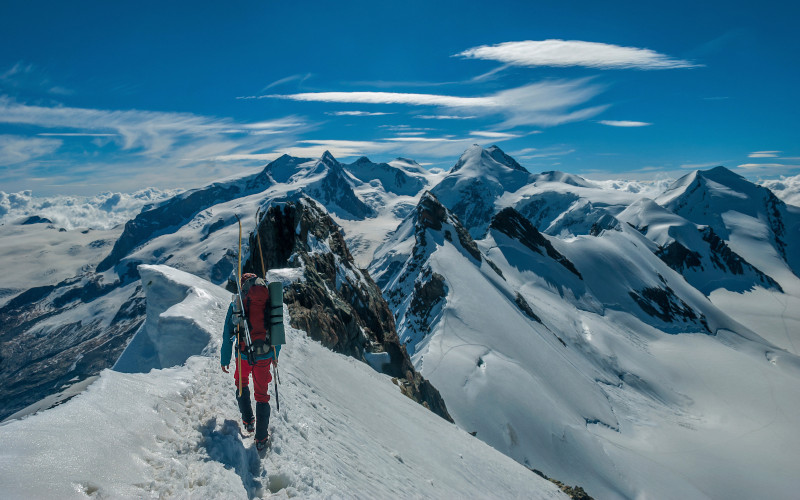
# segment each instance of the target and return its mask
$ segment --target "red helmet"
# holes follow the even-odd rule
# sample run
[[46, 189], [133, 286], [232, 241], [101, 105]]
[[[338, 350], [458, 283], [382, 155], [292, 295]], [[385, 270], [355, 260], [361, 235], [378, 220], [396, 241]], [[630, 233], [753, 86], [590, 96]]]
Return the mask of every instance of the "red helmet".
[[241, 277], [241, 284], [243, 284], [247, 281], [254, 278], [257, 278], [257, 275], [253, 273], [244, 273]]

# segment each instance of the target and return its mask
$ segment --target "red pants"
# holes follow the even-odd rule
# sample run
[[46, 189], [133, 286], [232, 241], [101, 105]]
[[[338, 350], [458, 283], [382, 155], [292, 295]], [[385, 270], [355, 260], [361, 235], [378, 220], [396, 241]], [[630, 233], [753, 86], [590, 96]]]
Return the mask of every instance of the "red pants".
[[[241, 359], [242, 382], [243, 387], [248, 385], [251, 373], [252, 373], [254, 384], [254, 397], [257, 402], [268, 403], [270, 399], [268, 392], [268, 387], [272, 379], [270, 369], [273, 359], [258, 360], [255, 365], [250, 365], [247, 359]], [[239, 364], [237, 360], [234, 375], [235, 382], [238, 388], [239, 380]]]

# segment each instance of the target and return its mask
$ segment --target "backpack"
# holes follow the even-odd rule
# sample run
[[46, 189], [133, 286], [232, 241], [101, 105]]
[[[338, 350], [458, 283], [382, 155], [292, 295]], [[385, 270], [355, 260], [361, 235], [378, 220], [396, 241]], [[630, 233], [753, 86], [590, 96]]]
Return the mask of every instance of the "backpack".
[[247, 321], [251, 339], [254, 346], [256, 355], [266, 354], [271, 347], [270, 322], [269, 311], [270, 303], [269, 296], [270, 298], [269, 290], [265, 281], [261, 278], [254, 277], [249, 279], [242, 284], [242, 300], [244, 308], [244, 315]]

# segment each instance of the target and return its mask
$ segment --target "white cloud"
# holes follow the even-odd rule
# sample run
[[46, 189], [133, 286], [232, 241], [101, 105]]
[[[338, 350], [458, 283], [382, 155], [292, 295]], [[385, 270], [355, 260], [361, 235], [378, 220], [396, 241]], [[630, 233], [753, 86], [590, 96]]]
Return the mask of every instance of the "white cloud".
[[776, 158], [781, 151], [757, 151], [749, 154], [748, 157], [751, 158]]
[[565, 145], [557, 145], [545, 148], [525, 148], [507, 153], [516, 159], [530, 160], [546, 158], [552, 158], [564, 156], [574, 152], [576, 150]]
[[390, 138], [386, 138], [385, 141], [402, 142], [415, 142], [419, 143], [430, 142], [462, 142], [466, 140], [464, 139], [441, 138], [419, 137], [394, 137]]
[[6, 71], [0, 73], [0, 85], [9, 89], [26, 90], [31, 89], [44, 92], [55, 95], [67, 95], [73, 92], [61, 86], [54, 85], [44, 71], [35, 65], [21, 61], [16, 63]]
[[415, 118], [424, 119], [452, 120], [459, 120], [474, 119], [478, 116], [468, 116], [446, 115], [416, 115]]
[[[47, 193], [81, 192], [86, 194], [108, 189], [133, 191], [146, 185], [191, 187], [241, 172], [241, 168], [230, 162], [232, 157], [244, 162], [250, 155], [267, 152], [280, 145], [293, 142], [309, 125], [295, 117], [256, 122], [244, 123], [228, 118], [208, 117], [194, 114], [132, 110], [109, 110], [55, 106], [28, 105], [6, 96], [0, 96], [0, 124], [30, 133], [44, 134], [34, 137], [6, 136], [1, 148], [0, 160], [7, 164], [13, 161], [19, 166], [5, 176], [2, 187], [8, 190], [22, 190], [32, 188]], [[27, 160], [49, 154], [63, 144], [59, 155], [45, 162], [27, 162]], [[95, 138], [93, 143], [76, 142], [74, 147], [67, 147], [69, 141], [79, 141], [86, 137]], [[250, 158], [255, 165], [262, 163], [257, 155]]]
[[326, 114], [334, 116], [380, 116], [393, 114], [394, 113], [382, 112], [378, 112], [356, 111], [340, 111], [336, 112], [327, 112]]
[[770, 189], [777, 196], [786, 203], [797, 206], [800, 206], [800, 175], [796, 175], [791, 177], [783, 176], [779, 179], [762, 180], [758, 183]]
[[343, 158], [374, 155], [379, 154], [396, 154], [411, 157], [419, 156], [424, 157], [449, 158], [456, 157], [475, 142], [475, 138], [427, 137], [419, 137], [399, 136], [370, 141], [309, 139], [298, 141], [296, 146], [277, 149], [277, 153], [295, 156], [316, 158], [321, 156], [325, 151], [329, 151], [337, 158]]
[[45, 137], [116, 137], [119, 135], [112, 133], [40, 133], [36, 136]]
[[225, 162], [234, 161], [262, 161], [271, 162], [282, 155], [279, 153], [253, 153], [251, 154], [233, 154], [221, 155], [213, 157], [212, 160]]
[[600, 120], [599, 123], [604, 125], [616, 127], [643, 127], [653, 125], [647, 122], [633, 121], [604, 120]]
[[483, 131], [471, 131], [470, 135], [479, 137], [499, 139], [510, 139], [520, 137], [519, 135], [508, 133], [501, 132]]
[[747, 178], [759, 177], [763, 178], [768, 177], [774, 177], [784, 175], [792, 175], [800, 173], [800, 164], [796, 163], [792, 164], [772, 162], [770, 163], [747, 163], [739, 165], [736, 168], [740, 169], [739, 173]]
[[14, 135], [0, 135], [0, 167], [14, 165], [27, 162], [53, 153], [61, 147], [62, 141], [55, 139], [31, 138]]
[[26, 105], [5, 97], [0, 97], [0, 123], [19, 125], [29, 125], [43, 128], [77, 130], [82, 132], [58, 132], [62, 137], [66, 134], [81, 134], [117, 136], [122, 149], [153, 157], [163, 157], [188, 140], [210, 140], [225, 134], [262, 134], [266, 132], [283, 131], [301, 126], [297, 119], [291, 118], [254, 123], [240, 124], [228, 119], [212, 118], [193, 114], [131, 110], [124, 111], [77, 108], [62, 106], [51, 107]]
[[794, 165], [778, 163], [748, 163], [736, 166], [738, 168], [751, 171], [766, 171], [777, 172], [791, 170], [796, 169], [800, 169], [800, 165]]
[[261, 91], [263, 92], [271, 88], [278, 86], [295, 81], [297, 81], [302, 84], [306, 80], [312, 76], [311, 72], [306, 74], [299, 74], [286, 77], [273, 82], [265, 86]]
[[609, 106], [601, 106], [572, 110], [573, 108], [584, 104], [602, 91], [601, 86], [590, 84], [590, 79], [558, 80], [545, 81], [498, 92], [489, 96], [469, 97], [429, 94], [384, 92], [325, 92], [278, 95], [266, 95], [260, 97], [299, 101], [372, 104], [397, 104], [419, 106], [433, 106], [448, 109], [464, 110], [481, 115], [503, 114], [506, 118], [504, 126], [509, 127], [524, 125], [551, 126], [588, 119], [605, 110]]
[[49, 219], [56, 225], [67, 229], [84, 228], [107, 229], [127, 221], [136, 216], [144, 205], [157, 202], [176, 195], [181, 190], [163, 190], [152, 188], [146, 188], [133, 193], [114, 193], [108, 192], [92, 196], [61, 196], [37, 197], [29, 190], [13, 193], [0, 192], [0, 224], [35, 215]]
[[545, 66], [558, 67], [580, 66], [603, 69], [619, 69], [630, 68], [651, 70], [656, 69], [691, 68], [700, 66], [688, 61], [672, 58], [649, 49], [622, 46], [593, 42], [551, 39], [540, 41], [531, 41], [507, 42], [490, 46], [486, 45], [472, 48], [455, 55], [457, 57], [497, 61], [509, 65], [529, 67]]
[[480, 108], [497, 106], [497, 102], [488, 97], [461, 97], [430, 94], [383, 92], [317, 92], [315, 93], [303, 93], [284, 95], [267, 95], [259, 97], [266, 98], [273, 98], [300, 101], [344, 103], [428, 105], [450, 107], [457, 107]]

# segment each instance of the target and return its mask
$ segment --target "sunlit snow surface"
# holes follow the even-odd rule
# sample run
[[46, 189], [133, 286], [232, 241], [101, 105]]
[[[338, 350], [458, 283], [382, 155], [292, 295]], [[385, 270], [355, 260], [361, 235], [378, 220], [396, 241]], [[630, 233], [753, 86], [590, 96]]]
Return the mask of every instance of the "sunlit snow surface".
[[154, 292], [148, 294], [148, 306], [162, 312], [155, 317], [148, 316], [149, 337], [155, 346], [165, 345], [177, 324], [182, 333], [211, 339], [205, 354], [189, 357], [184, 365], [141, 373], [123, 373], [107, 370], [83, 393], [55, 408], [0, 426], [0, 481], [3, 498], [137, 498], [148, 497], [211, 498], [298, 497], [309, 498], [557, 498], [563, 496], [553, 485], [402, 395], [390, 379], [360, 362], [329, 351], [286, 324], [288, 342], [281, 354], [280, 413], [273, 402], [272, 448], [264, 459], [259, 459], [251, 439], [240, 436], [232, 375], [221, 372], [217, 354], [222, 323], [230, 296], [228, 292], [188, 274], [163, 266], [147, 266], [143, 273]]
[[[775, 498], [791, 498], [800, 486], [796, 472], [800, 435], [796, 430], [796, 416], [800, 410], [800, 360], [732, 322], [710, 304], [704, 307], [716, 336], [701, 333], [668, 335], [648, 325], [626, 310], [595, 309], [581, 297], [581, 290], [569, 290], [562, 280], [532, 279], [524, 264], [529, 258], [507, 262], [501, 253], [513, 254], [488, 242], [482, 242], [506, 279], [501, 281], [486, 264], [479, 270], [450, 244], [439, 245], [429, 261], [432, 270], [444, 276], [450, 293], [433, 332], [416, 346], [415, 365], [442, 393], [456, 422], [512, 457], [570, 483], [579, 483], [598, 498], [756, 498], [764, 495]], [[635, 269], [636, 260], [617, 262], [609, 256], [586, 286], [603, 292], [603, 282], [634, 281], [647, 274]], [[603, 240], [586, 238], [558, 246], [586, 277]], [[520, 313], [504, 289], [519, 290], [543, 321], [541, 326]], [[792, 335], [781, 328], [784, 344]], [[696, 293], [698, 306], [707, 299]], [[606, 295], [604, 302], [613, 303], [614, 297]], [[732, 334], [725, 324], [742, 332]], [[674, 287], [681, 282], [673, 275]], [[625, 249], [624, 242], [612, 246]]]

